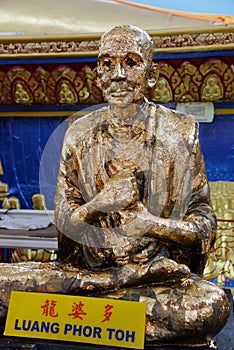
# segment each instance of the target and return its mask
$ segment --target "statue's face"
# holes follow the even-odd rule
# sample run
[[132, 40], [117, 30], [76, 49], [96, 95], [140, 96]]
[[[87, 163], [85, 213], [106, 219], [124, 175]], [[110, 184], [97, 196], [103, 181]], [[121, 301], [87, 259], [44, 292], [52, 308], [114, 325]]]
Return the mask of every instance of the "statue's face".
[[144, 47], [144, 41], [140, 33], [138, 34], [131, 32], [126, 33], [123, 29], [113, 33], [109, 33], [102, 44], [100, 51], [98, 62], [98, 70], [99, 84], [106, 100], [111, 104], [122, 104], [123, 106], [130, 103], [136, 103], [144, 97], [147, 85], [149, 70], [149, 61], [148, 54]]

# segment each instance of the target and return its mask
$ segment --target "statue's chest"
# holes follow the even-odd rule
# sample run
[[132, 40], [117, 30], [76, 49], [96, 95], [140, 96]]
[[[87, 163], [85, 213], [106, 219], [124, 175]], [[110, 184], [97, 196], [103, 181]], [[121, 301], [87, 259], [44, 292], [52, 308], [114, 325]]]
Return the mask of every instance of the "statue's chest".
[[106, 163], [108, 167], [112, 174], [120, 171], [124, 171], [128, 170], [137, 171], [142, 170], [140, 171], [148, 170], [149, 168], [150, 155], [148, 150], [147, 143], [143, 134], [135, 135], [130, 133], [121, 133], [116, 132], [111, 138], [107, 138], [106, 143]]

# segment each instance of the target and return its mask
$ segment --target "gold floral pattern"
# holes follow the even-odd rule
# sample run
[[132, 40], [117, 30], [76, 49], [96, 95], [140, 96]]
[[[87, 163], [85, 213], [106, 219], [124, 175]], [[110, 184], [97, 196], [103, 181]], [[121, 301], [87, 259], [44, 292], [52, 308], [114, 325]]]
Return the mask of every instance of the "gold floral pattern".
[[[32, 67], [24, 66], [13, 66], [6, 70], [0, 70], [0, 104], [60, 104], [64, 105], [85, 104], [95, 104], [103, 102], [103, 97], [96, 83], [96, 74], [95, 67], [84, 64], [76, 67], [67, 65], [39, 66]], [[177, 61], [161, 61], [157, 62], [160, 68], [160, 76], [156, 86], [148, 90], [148, 97], [153, 101], [158, 103], [179, 102], [201, 102], [228, 101], [234, 99], [234, 65], [226, 60], [218, 58], [213, 58], [202, 61], [199, 65], [192, 60], [181, 61], [179, 65]]]
[[[96, 55], [99, 48], [100, 35], [97, 34], [93, 35], [77, 35], [66, 37], [41, 37], [37, 36], [33, 38], [28, 37], [22, 38], [23, 37], [2, 38], [0, 41], [0, 56], [4, 57], [21, 56], [49, 56], [53, 55], [68, 56], [76, 54], [81, 56], [85, 54], [90, 55]], [[153, 38], [155, 50], [159, 52], [171, 51], [178, 50], [176, 51], [193, 50], [202, 47], [209, 50], [213, 47], [220, 49], [221, 48], [233, 48], [234, 44], [234, 35], [233, 26], [222, 26], [216, 27], [211, 27], [204, 28], [180, 30], [173, 30], [155, 31], [150, 33]]]
[[204, 278], [210, 280], [216, 279], [218, 284], [225, 286], [231, 281], [234, 282], [234, 204], [234, 182], [211, 182], [210, 185], [213, 205], [217, 216], [218, 226], [216, 242], [210, 254], [204, 273]]

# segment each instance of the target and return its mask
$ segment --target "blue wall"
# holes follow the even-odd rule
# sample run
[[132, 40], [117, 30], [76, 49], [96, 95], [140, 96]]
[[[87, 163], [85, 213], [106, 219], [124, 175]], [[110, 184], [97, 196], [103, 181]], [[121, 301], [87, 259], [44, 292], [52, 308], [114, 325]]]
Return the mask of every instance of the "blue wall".
[[234, 181], [234, 116], [228, 115], [217, 115], [212, 123], [200, 123], [200, 140], [202, 149], [205, 159], [206, 163], [207, 173], [209, 181]]
[[[32, 208], [31, 196], [36, 193], [40, 192], [39, 183], [39, 173], [40, 161], [44, 150], [48, 154], [45, 147], [48, 147], [48, 140], [55, 130], [57, 130], [67, 122], [61, 123], [66, 119], [61, 117], [15, 117], [11, 118], [0, 118], [0, 158], [2, 162], [4, 170], [4, 175], [0, 177], [0, 180], [8, 183], [10, 190], [10, 195], [18, 197], [21, 203], [21, 208]], [[200, 123], [200, 139], [202, 148], [205, 158], [209, 181], [234, 181], [234, 140], [233, 136], [234, 126], [234, 116], [228, 115], [217, 115], [212, 123]], [[41, 173], [42, 179], [46, 171], [45, 177], [51, 176], [47, 184], [46, 193], [50, 195], [48, 209], [50, 209], [53, 202], [53, 193], [54, 189], [52, 183], [56, 177], [61, 141], [64, 133], [64, 127], [59, 133], [60, 141], [55, 134], [55, 140], [51, 140], [53, 144], [58, 143], [52, 156], [44, 158], [43, 172]]]
[[[0, 179], [2, 181], [8, 183], [10, 195], [20, 198], [21, 208], [32, 208], [31, 196], [34, 194], [39, 192], [39, 166], [43, 150], [50, 136], [57, 126], [62, 122], [63, 118], [51, 117], [45, 117], [39, 118], [35, 117], [31, 118], [27, 117], [18, 118], [18, 117], [11, 118], [0, 118], [0, 157], [4, 170], [4, 174]], [[51, 163], [51, 168], [54, 166]]]

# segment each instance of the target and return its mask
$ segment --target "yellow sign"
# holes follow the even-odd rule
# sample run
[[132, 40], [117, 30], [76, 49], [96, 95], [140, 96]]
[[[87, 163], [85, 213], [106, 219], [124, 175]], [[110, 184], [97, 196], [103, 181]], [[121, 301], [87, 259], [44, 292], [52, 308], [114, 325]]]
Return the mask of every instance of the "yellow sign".
[[38, 338], [90, 343], [96, 344], [139, 349], [144, 349], [144, 344], [145, 324], [146, 304], [138, 302], [110, 299], [54, 294], [12, 291], [11, 295], [4, 335]]

